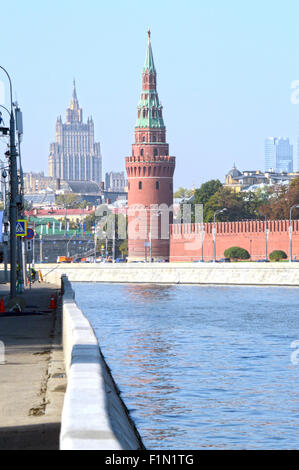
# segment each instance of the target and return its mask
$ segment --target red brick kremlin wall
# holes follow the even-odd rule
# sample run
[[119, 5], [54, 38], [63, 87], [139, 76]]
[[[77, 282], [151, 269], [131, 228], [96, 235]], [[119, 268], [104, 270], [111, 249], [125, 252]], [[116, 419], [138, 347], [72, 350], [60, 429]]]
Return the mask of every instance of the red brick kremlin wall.
[[[216, 223], [216, 259], [224, 258], [224, 251], [228, 248], [235, 246], [245, 248], [250, 254], [252, 260], [265, 259], [265, 221], [243, 221], [241, 222], [224, 222]], [[175, 262], [193, 261], [201, 259], [201, 245], [200, 224], [175, 224], [170, 226], [170, 261]], [[282, 250], [289, 256], [290, 249], [289, 232], [289, 220], [283, 220], [279, 221], [268, 221], [268, 255], [275, 250]], [[204, 224], [205, 235], [203, 245], [203, 253], [205, 262], [213, 259], [213, 234], [212, 236], [213, 223]], [[293, 258], [299, 259], [299, 220], [292, 221], [293, 228], [292, 243]]]

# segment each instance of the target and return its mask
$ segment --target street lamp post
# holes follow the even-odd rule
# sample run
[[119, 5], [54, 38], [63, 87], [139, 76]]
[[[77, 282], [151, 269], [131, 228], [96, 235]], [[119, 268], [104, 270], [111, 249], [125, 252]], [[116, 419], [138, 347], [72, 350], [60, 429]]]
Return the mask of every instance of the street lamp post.
[[65, 204], [65, 215], [64, 220], [65, 218], [65, 223], [64, 234], [66, 238], [67, 230], [67, 207]]
[[290, 209], [289, 229], [290, 249], [290, 253], [289, 262], [291, 262], [293, 261], [292, 250], [292, 213], [293, 209], [298, 208], [299, 208], [299, 204], [294, 204]]
[[224, 212], [227, 211], [227, 208], [224, 208], [220, 210], [216, 210], [214, 213], [213, 224], [213, 261], [215, 264], [216, 260], [216, 215]]
[[115, 241], [116, 237], [115, 230], [115, 226], [114, 229], [113, 233], [112, 246], [112, 262], [115, 263]]
[[200, 236], [201, 242], [201, 261], [204, 262], [204, 243], [205, 233], [203, 224], [201, 224]]
[[8, 234], [7, 235], [8, 227], [7, 209], [6, 200], [6, 183], [7, 173], [5, 167], [2, 172], [2, 179], [3, 197], [3, 201], [4, 209], [3, 213], [4, 215], [3, 219], [4, 227], [3, 239], [4, 269], [4, 276], [5, 282], [8, 282], [8, 272], [7, 268], [8, 260], [7, 252]]
[[11, 107], [10, 112], [10, 149], [9, 153], [10, 161], [10, 202], [9, 209], [10, 231], [10, 297], [12, 298], [16, 296], [17, 271], [17, 248], [16, 235], [17, 213], [18, 186], [17, 163], [17, 155], [15, 139], [15, 122], [13, 109], [12, 92], [12, 84], [10, 76], [4, 67], [0, 65], [0, 69], [4, 71], [9, 81], [10, 91], [10, 103]]
[[159, 211], [156, 213], [152, 214], [151, 208], [150, 210], [150, 228], [149, 237], [150, 255], [150, 263], [152, 263], [152, 216], [159, 217], [161, 213]]
[[76, 235], [76, 233], [74, 233], [70, 239], [69, 241], [68, 239], [67, 246], [67, 251], [66, 249], [67, 253], [66, 253], [67, 255], [67, 259], [69, 256], [69, 244], [71, 241]]
[[261, 214], [265, 219], [265, 261], [268, 261], [268, 236], [269, 232], [268, 227], [268, 221], [267, 216], [261, 213]]
[[94, 235], [94, 263], [96, 263], [96, 259], [97, 245], [97, 237], [96, 228], [95, 226]]

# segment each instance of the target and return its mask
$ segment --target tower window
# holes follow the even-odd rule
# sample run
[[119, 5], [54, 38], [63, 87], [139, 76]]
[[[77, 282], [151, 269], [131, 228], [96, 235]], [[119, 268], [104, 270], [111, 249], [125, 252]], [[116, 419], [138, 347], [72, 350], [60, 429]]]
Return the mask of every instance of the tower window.
[[144, 156], [144, 150], [142, 148], [140, 152], [141, 156]]
[[159, 181], [156, 181], [156, 190], [159, 190]]
[[139, 190], [142, 190], [142, 183], [140, 180], [139, 184], [138, 188], [139, 186]]
[[156, 142], [156, 136], [153, 136], [153, 142]]
[[157, 156], [158, 154], [158, 149], [156, 148], [154, 148], [154, 156]]
[[145, 142], [145, 136], [143, 136], [142, 141]]

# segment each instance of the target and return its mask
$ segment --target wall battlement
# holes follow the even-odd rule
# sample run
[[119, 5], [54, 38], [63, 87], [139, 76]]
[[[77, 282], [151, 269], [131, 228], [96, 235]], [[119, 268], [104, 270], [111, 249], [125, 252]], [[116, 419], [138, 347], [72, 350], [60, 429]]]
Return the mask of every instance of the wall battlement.
[[[225, 222], [218, 222], [215, 225], [217, 234], [244, 233], [256, 233], [265, 232], [266, 222], [257, 220], [251, 220], [249, 221]], [[172, 224], [170, 228], [170, 232], [173, 236], [181, 234], [200, 234], [201, 230], [201, 224]], [[289, 220], [267, 220], [267, 227], [270, 232], [289, 232]], [[208, 235], [208, 233], [212, 234], [213, 227], [213, 223], [203, 223], [203, 229]], [[299, 220], [292, 220], [292, 226], [293, 232], [299, 232]]]
[[[216, 258], [224, 258], [224, 254], [225, 250], [233, 246], [238, 246], [247, 250], [253, 260], [265, 259], [266, 245], [266, 221], [252, 220], [251, 221], [229, 222], [219, 222], [215, 224], [216, 232]], [[202, 258], [206, 261], [213, 259], [213, 223], [205, 223], [201, 231], [201, 224], [174, 224], [170, 226], [170, 261], [194, 261]], [[282, 250], [289, 256], [290, 249], [289, 230], [289, 220], [270, 220], [267, 222], [268, 234], [267, 247], [268, 255], [275, 250]], [[294, 259], [299, 259], [299, 220], [292, 220], [292, 237], [293, 255]], [[204, 234], [203, 243], [201, 237], [202, 230]]]

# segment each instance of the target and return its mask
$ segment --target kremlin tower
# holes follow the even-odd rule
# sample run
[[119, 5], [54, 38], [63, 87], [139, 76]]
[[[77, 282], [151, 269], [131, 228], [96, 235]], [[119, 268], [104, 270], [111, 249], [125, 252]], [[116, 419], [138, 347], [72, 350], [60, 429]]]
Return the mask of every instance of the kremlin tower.
[[173, 177], [175, 166], [175, 157], [169, 157], [169, 146], [166, 142], [166, 130], [163, 119], [162, 110], [156, 87], [157, 77], [153, 56], [150, 38], [150, 31], [148, 31], [148, 41], [145, 62], [142, 75], [142, 88], [141, 97], [137, 109], [137, 120], [135, 128], [135, 142], [132, 146], [132, 156], [126, 158], [126, 169], [128, 177], [128, 239], [128, 252], [129, 260], [150, 260], [169, 259], [169, 226], [172, 222], [173, 215], [172, 211], [173, 199]]

